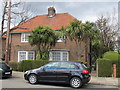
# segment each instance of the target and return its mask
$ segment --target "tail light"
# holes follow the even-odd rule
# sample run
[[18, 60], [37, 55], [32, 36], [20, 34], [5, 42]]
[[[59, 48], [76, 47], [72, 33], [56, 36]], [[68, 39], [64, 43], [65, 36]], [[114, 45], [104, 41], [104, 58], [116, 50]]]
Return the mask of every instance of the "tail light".
[[82, 74], [88, 74], [89, 72], [89, 71], [85, 69], [85, 70], [82, 71]]

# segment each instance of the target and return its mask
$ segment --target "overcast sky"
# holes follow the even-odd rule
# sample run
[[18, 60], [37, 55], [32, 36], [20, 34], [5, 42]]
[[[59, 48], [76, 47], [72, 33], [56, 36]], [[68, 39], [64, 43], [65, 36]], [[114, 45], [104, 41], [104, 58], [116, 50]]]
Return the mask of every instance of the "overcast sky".
[[54, 6], [58, 14], [59, 13], [66, 13], [66, 12], [70, 14], [76, 18], [83, 21], [95, 21], [97, 18], [98, 17], [102, 15], [107, 15], [105, 14], [111, 15], [114, 10], [115, 7], [116, 11], [117, 14], [118, 4], [117, 2], [53, 2], [55, 3], [51, 2], [37, 2], [39, 3], [33, 2], [35, 3], [31, 2], [33, 3], [29, 3], [33, 8], [36, 11], [34, 12], [36, 16], [37, 15], [47, 14], [47, 10], [49, 6]]
[[[80, 20], [84, 21], [82, 22], [89, 21], [93, 22], [97, 20], [97, 18], [101, 16], [102, 15], [104, 15], [111, 16], [113, 11], [114, 11], [115, 8], [116, 12], [117, 15], [118, 11], [118, 2], [74, 2], [75, 1], [73, 0], [73, 2], [25, 2], [27, 3], [25, 4], [31, 6], [31, 8], [30, 12], [33, 13], [33, 16], [47, 14], [47, 11], [48, 7], [53, 6], [55, 7], [57, 13], [68, 13], [70, 14], [79, 20]], [[1, 12], [2, 10], [2, 3], [0, 3], [0, 10]], [[0, 11], [0, 20], [1, 21], [2, 14]], [[0, 27], [1, 26], [1, 22], [0, 23]]]

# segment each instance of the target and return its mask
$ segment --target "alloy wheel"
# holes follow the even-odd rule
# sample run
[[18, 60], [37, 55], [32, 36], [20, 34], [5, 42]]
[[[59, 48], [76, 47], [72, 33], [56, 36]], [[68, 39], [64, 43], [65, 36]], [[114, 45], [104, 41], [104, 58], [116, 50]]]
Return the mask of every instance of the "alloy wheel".
[[29, 83], [33, 84], [37, 83], [37, 76], [33, 74], [32, 73], [29, 77]]
[[77, 77], [73, 77], [70, 81], [70, 85], [74, 88], [78, 88], [82, 86], [82, 84], [81, 80]]

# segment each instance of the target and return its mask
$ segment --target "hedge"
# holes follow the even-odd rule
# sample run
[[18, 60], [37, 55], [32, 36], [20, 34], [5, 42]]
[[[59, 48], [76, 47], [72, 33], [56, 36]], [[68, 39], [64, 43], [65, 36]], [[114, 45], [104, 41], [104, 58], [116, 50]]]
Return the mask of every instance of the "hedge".
[[117, 72], [116, 70], [117, 74], [116, 72], [118, 78], [119, 76], [120, 78], [120, 71], [119, 73], [120, 69], [120, 61], [116, 61], [104, 58], [99, 58], [101, 59], [97, 59], [97, 67], [98, 77], [111, 77], [113, 73], [113, 64], [116, 64], [117, 68]]
[[[38, 68], [50, 62], [54, 62], [53, 61], [45, 60], [24, 60], [20, 62], [19, 62], [18, 66], [18, 70], [21, 71], [25, 71], [33, 69]], [[73, 61], [76, 62], [81, 62], [85, 64], [87, 64], [85, 62], [78, 60], [80, 61]]]
[[11, 68], [15, 71], [19, 70], [18, 69], [18, 62], [12, 61], [11, 61], [8, 63]]
[[44, 60], [24, 60], [20, 62], [19, 61], [18, 70], [21, 71], [26, 71], [32, 69], [38, 68], [52, 61]]
[[101, 59], [97, 59], [97, 71], [98, 77], [111, 77], [112, 75], [112, 71], [113, 73], [112, 68], [112, 61], [108, 60], [110, 59], [103, 58], [99, 58]]

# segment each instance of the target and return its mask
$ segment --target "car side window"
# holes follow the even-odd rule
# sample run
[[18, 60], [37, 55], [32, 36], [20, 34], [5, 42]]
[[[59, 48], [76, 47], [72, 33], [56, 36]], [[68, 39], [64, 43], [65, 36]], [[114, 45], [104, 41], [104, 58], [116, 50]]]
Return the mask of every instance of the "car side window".
[[54, 63], [50, 63], [44, 66], [44, 69], [47, 70], [56, 70], [57, 69], [59, 65], [58, 62], [52, 62]]
[[72, 63], [65, 62], [61, 62], [60, 64], [60, 68], [59, 69], [64, 70], [68, 69], [66, 70], [70, 69], [68, 70], [74, 69], [78, 69], [78, 67]]
[[70, 67], [70, 69], [75, 69], [75, 70], [79, 69], [77, 65], [73, 64], [71, 64]]

